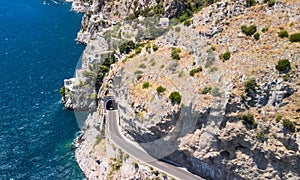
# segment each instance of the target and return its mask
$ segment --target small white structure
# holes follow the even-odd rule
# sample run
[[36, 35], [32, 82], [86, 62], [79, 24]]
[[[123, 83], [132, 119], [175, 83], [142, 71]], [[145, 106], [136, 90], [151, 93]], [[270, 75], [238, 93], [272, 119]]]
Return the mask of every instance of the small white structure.
[[69, 92], [73, 94], [78, 91], [78, 90], [80, 86], [80, 79], [78, 78], [73, 78], [69, 79], [65, 79], [64, 81], [64, 85], [66, 92]]
[[169, 18], [160, 18], [160, 20], [159, 24], [163, 27], [168, 27], [169, 25]]

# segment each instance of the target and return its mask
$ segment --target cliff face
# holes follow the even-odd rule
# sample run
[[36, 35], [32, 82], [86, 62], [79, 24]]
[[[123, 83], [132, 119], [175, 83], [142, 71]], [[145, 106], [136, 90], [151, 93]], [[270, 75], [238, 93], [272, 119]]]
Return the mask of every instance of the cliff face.
[[[300, 136], [299, 132], [300, 84], [300, 44], [290, 42], [288, 38], [282, 38], [277, 34], [285, 30], [290, 34], [300, 32], [300, 3], [296, 1], [278, 1], [274, 4], [261, 2], [251, 7], [246, 7], [245, 0], [230, 0], [215, 3], [204, 8], [193, 16], [190, 23], [180, 24], [165, 30], [163, 35], [151, 40], [143, 40], [141, 45], [127, 55], [117, 50], [115, 55], [120, 61], [114, 65], [107, 78], [113, 81], [106, 90], [114, 96], [119, 106], [120, 121], [121, 130], [129, 139], [139, 142], [144, 149], [154, 156], [174, 162], [208, 179], [249, 179], [253, 178], [264, 179], [299, 179], [300, 165]], [[154, 1], [140, 1], [136, 4], [131, 1], [98, 2], [97, 10], [87, 10], [83, 20], [83, 27], [78, 37], [81, 42], [93, 42], [94, 37], [100, 36], [105, 37], [108, 43], [108, 50], [129, 41], [138, 42], [138, 29], [150, 29], [142, 23], [149, 19], [139, 20], [137, 24], [124, 22], [111, 28], [115, 23], [137, 11], [141, 13], [144, 7], [155, 7], [160, 2]], [[185, 8], [183, 1], [162, 1], [164, 15], [171, 17]], [[288, 59], [290, 66], [285, 72], [278, 72], [278, 61]], [[179, 92], [181, 99], [179, 104], [171, 101], [169, 97], [172, 92]], [[256, 31], [250, 36], [247, 32], [252, 24]], [[160, 85], [164, 90], [158, 92]], [[82, 147], [80, 151], [86, 151]]]
[[[176, 136], [177, 142], [173, 144], [176, 150], [164, 158], [182, 165], [206, 178], [219, 179], [226, 177], [230, 179], [235, 178], [241, 179], [253, 177], [278, 179], [299, 177], [299, 132], [292, 133], [283, 126], [283, 119], [290, 119], [295, 125], [299, 123], [299, 76], [299, 43], [291, 43], [286, 39], [279, 38], [277, 33], [283, 28], [292, 34], [299, 31], [299, 3], [293, 2], [286, 3], [278, 1], [273, 8], [263, 3], [247, 9], [242, 1], [227, 1], [209, 6], [194, 16], [192, 25], [188, 27], [178, 26], [152, 43], [160, 45], [159, 51], [148, 52], [144, 49], [135, 57], [119, 64], [119, 76], [115, 81], [122, 80], [113, 87], [114, 94], [120, 106], [121, 125], [123, 130], [131, 139], [145, 144], [167, 138], [171, 139]], [[198, 118], [194, 128], [182, 135], [173, 134], [180, 119], [181, 106], [172, 105], [168, 98], [169, 93], [177, 90], [183, 96], [182, 104], [189, 107], [189, 102], [193, 103], [194, 113], [198, 112]], [[280, 59], [289, 59], [292, 65], [288, 80], [283, 80], [285, 75], [280, 73], [274, 68]], [[260, 40], [244, 35], [241, 30], [242, 25], [249, 26], [253, 24], [257, 26], [257, 30], [260, 34]], [[170, 57], [172, 47], [181, 48], [180, 60], [175, 61]], [[247, 94], [245, 85], [250, 78], [255, 78], [255, 90]], [[189, 71], [201, 65], [204, 70], [193, 77], [189, 76]], [[227, 62], [217, 56], [227, 51], [231, 52], [231, 57]], [[167, 89], [163, 95], [158, 95], [156, 89], [160, 85]], [[243, 119], [243, 115], [253, 116], [255, 123], [252, 124]], [[141, 78], [130, 75], [140, 70]], [[142, 88], [145, 82], [151, 83], [149, 88]], [[205, 87], [212, 87], [207, 94], [203, 91]], [[268, 28], [268, 32], [262, 32], [264, 28]], [[155, 151], [152, 146], [149, 152]], [[175, 62], [177, 68], [172, 69]]]

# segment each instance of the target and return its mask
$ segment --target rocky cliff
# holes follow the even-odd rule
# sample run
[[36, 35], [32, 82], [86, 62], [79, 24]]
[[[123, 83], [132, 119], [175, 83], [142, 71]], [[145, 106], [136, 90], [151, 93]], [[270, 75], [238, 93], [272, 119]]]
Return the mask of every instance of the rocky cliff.
[[[82, 30], [78, 35], [79, 40], [87, 43], [94, 42], [97, 36], [106, 38], [109, 49], [114, 50], [118, 61], [111, 70], [107, 78], [113, 83], [107, 85], [105, 91], [114, 96], [119, 106], [120, 122], [121, 129], [128, 138], [141, 144], [143, 148], [156, 157], [174, 162], [207, 179], [298, 179], [300, 170], [300, 135], [299, 131], [300, 93], [300, 70], [300, 43], [289, 41], [288, 34], [300, 33], [300, 3], [296, 1], [264, 1], [259, 2], [239, 0], [229, 0], [215, 3], [194, 14], [190, 21], [174, 24], [153, 39], [137, 38], [137, 29], [146, 27], [140, 17], [137, 24], [123, 22], [124, 17], [136, 16], [136, 12], [143, 13], [144, 7], [156, 7], [159, 2], [155, 1], [127, 1], [99, 2], [96, 9], [90, 10], [92, 2], [87, 2]], [[185, 12], [186, 4], [181, 1], [162, 1], [162, 15], [172, 18]], [[91, 163], [98, 160], [91, 156], [101, 147], [95, 146], [84, 156], [76, 156], [82, 168], [82, 159], [91, 158]], [[91, 170], [88, 165], [82, 169], [88, 174], [97, 174], [100, 179], [108, 176], [100, 174], [109, 170]], [[118, 47], [131, 40], [138, 45], [130, 48], [125, 54]], [[79, 145], [76, 155], [87, 151], [84, 145]], [[92, 124], [84, 130], [84, 134], [95, 128]], [[171, 96], [175, 92], [180, 93], [180, 100]], [[132, 172], [132, 178], [142, 178], [137, 174]], [[89, 136], [83, 143], [95, 138]], [[117, 173], [119, 178], [127, 178]], [[115, 23], [122, 22], [116, 28]], [[112, 42], [119, 42], [115, 46]], [[96, 176], [87, 176], [92, 179]], [[155, 23], [152, 27], [158, 27]]]

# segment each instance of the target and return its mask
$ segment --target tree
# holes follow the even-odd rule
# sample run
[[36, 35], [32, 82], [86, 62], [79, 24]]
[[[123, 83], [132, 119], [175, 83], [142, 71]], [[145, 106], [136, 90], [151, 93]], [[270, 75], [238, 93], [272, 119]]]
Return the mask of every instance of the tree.
[[179, 92], [175, 91], [176, 92], [172, 92], [169, 97], [169, 98], [173, 104], [174, 103], [180, 104], [181, 100], [181, 96]]
[[202, 67], [200, 65], [200, 67], [193, 69], [189, 72], [190, 76], [195, 76], [195, 74], [201, 72], [202, 71]]
[[250, 113], [246, 113], [248, 114], [243, 114], [241, 117], [242, 120], [247, 123], [251, 125], [254, 125], [254, 127], [257, 127], [257, 123], [255, 122], [254, 115]]
[[161, 86], [159, 86], [156, 90], [158, 94], [161, 94], [165, 92], [166, 90], [167, 89]]
[[152, 47], [153, 51], [157, 51], [158, 49], [158, 47], [155, 43]]
[[220, 58], [224, 60], [229, 60], [231, 56], [231, 53], [228, 51], [220, 55]]
[[256, 92], [256, 88], [257, 84], [256, 83], [256, 79], [254, 78], [252, 78], [248, 80], [245, 84], [245, 92], [248, 94], [252, 92]]
[[172, 58], [176, 60], [180, 60], [180, 56], [179, 53], [181, 53], [181, 49], [179, 48], [172, 48], [171, 55]]
[[143, 89], [145, 89], [149, 88], [150, 84], [149, 82], [144, 82], [142, 86]]
[[241, 26], [241, 28], [242, 32], [248, 36], [252, 36], [255, 32], [256, 34], [257, 28], [255, 25], [250, 25], [249, 27], [245, 25]]
[[254, 36], [255, 39], [258, 40], [260, 39], [260, 34], [259, 33], [255, 33]]
[[278, 34], [279, 37], [282, 38], [288, 37], [289, 35], [287, 31], [283, 29], [284, 30], [281, 30]]
[[285, 119], [283, 121], [283, 126], [292, 132], [295, 132], [296, 128], [295, 129], [295, 125], [292, 121]]
[[276, 68], [280, 73], [284, 73], [289, 71], [291, 67], [289, 60], [285, 59], [281, 60], [279, 60], [276, 66]]
[[127, 54], [133, 49], [136, 47], [135, 43], [133, 41], [130, 41], [126, 42], [120, 46], [119, 45], [119, 49], [120, 53], [124, 53]]

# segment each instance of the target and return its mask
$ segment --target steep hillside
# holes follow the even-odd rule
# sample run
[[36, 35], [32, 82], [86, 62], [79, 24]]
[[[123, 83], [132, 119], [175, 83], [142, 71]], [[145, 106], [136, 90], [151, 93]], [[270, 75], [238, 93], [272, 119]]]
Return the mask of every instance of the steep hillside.
[[[195, 4], [194, 15], [189, 17], [187, 12], [188, 6], [182, 1], [161, 1], [163, 11], [156, 13], [170, 18], [177, 17], [170, 21], [171, 26], [163, 29], [158, 25], [159, 17], [133, 19], [137, 16], [142, 15], [145, 8], [160, 6], [158, 1], [117, 1], [103, 2], [94, 12], [88, 11], [83, 19], [83, 27], [78, 37], [84, 42], [94, 41], [93, 37], [102, 36], [107, 39], [108, 49], [114, 50], [114, 55], [118, 61], [111, 68], [99, 98], [106, 93], [114, 96], [119, 106], [121, 131], [130, 139], [137, 142], [152, 155], [178, 164], [205, 178], [212, 179], [297, 179], [300, 175], [300, 77], [300, 42], [294, 42], [293, 37], [300, 33], [300, 2], [282, 0], [261, 2], [238, 0], [228, 0], [214, 3], [201, 9]], [[96, 23], [99, 17], [106, 22], [100, 25]], [[94, 147], [89, 151], [93, 153], [98, 149]], [[81, 147], [80, 152], [86, 151]], [[184, 21], [179, 20], [185, 16]]]

